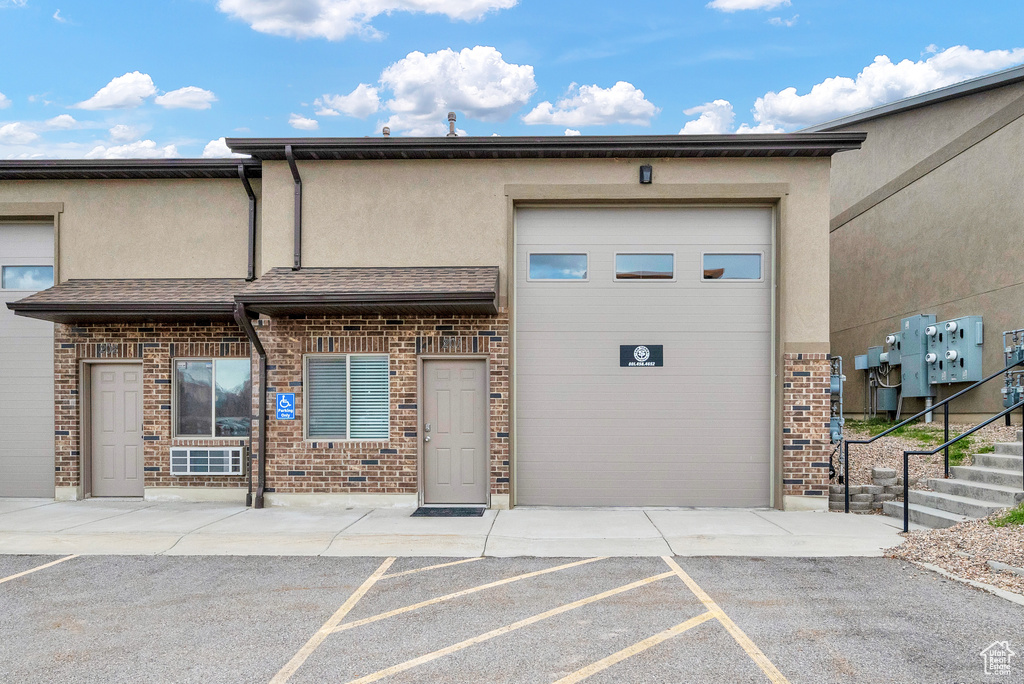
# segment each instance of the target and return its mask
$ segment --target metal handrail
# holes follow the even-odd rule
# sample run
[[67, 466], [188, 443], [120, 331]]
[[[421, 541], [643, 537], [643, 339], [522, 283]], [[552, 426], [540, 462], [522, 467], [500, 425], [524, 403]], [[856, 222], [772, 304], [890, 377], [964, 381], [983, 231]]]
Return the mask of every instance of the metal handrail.
[[[844, 478], [845, 492], [844, 496], [845, 506], [845, 513], [850, 513], [849, 448], [850, 444], [857, 444], [864, 445], [872, 443], [876, 440], [881, 438], [927, 414], [932, 412], [939, 407], [944, 407], [945, 426], [944, 431], [944, 438], [949, 440], [948, 429], [949, 424], [948, 415], [948, 404], [955, 399], [970, 392], [997, 377], [1003, 375], [1011, 369], [1024, 364], [1024, 359], [1020, 359], [995, 373], [981, 380], [912, 416], [880, 433], [866, 440], [844, 440]], [[947, 444], [945, 455], [946, 462], [945, 475], [949, 476], [948, 463], [948, 446]], [[998, 415], [1008, 415], [1007, 411]]]
[[[1012, 406], [995, 415], [961, 434], [931, 450], [912, 450], [904, 451], [903, 502], [904, 521], [903, 532], [909, 532], [909, 455], [916, 455], [927, 456], [932, 455], [943, 449], [947, 450], [947, 460], [948, 458], [948, 447], [954, 443], [970, 435], [1000, 418], [1008, 415], [1015, 409], [1024, 407], [1024, 399]], [[947, 475], [948, 473], [948, 459], [947, 461]]]

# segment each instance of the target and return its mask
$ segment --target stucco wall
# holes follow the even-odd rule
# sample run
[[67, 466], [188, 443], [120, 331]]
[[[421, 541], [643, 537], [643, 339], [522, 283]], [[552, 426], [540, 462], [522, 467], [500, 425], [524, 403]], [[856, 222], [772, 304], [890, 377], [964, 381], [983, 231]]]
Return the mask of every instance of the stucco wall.
[[[847, 411], [860, 412], [864, 405], [863, 371], [853, 371], [853, 355], [866, 353], [866, 347], [883, 344], [885, 335], [897, 329], [901, 318], [918, 313], [935, 313], [940, 321], [964, 315], [982, 315], [985, 326], [984, 373], [992, 373], [1003, 366], [1001, 331], [1024, 326], [1024, 273], [1018, 265], [1024, 210], [1024, 119], [1018, 119], [831, 234], [832, 350], [847, 360]], [[847, 153], [833, 170], [832, 189], [873, 170], [881, 154], [876, 148], [872, 154]], [[1001, 409], [1000, 381], [994, 380], [977, 396], [956, 402], [953, 412], [991, 413]], [[911, 167], [932, 151], [926, 145], [917, 151], [894, 148], [882, 167]], [[1007, 99], [1007, 94], [994, 91], [965, 99], [979, 99], [975, 110], [989, 110]], [[904, 119], [893, 117], [875, 122], [875, 129], [887, 125], [886, 137], [895, 140], [907, 125]], [[927, 125], [940, 128], [947, 121], [950, 108], [940, 104]], [[966, 386], [961, 384], [940, 388], [939, 399]], [[905, 403], [905, 410], [916, 411], [924, 407], [921, 399]], [[887, 180], [881, 173], [874, 182], [879, 186]], [[916, 119], [925, 118], [929, 110], [919, 110]], [[1013, 93], [1018, 98], [1024, 90], [1014, 86]], [[949, 129], [948, 139], [955, 137], [956, 128]]]
[[[304, 266], [340, 266], [500, 265], [503, 295], [507, 292], [508, 235], [510, 218], [509, 187], [518, 186], [564, 188], [563, 201], [584, 196], [586, 201], [671, 201], [676, 188], [687, 201], [739, 200], [743, 197], [723, 194], [722, 187], [744, 184], [787, 184], [789, 193], [780, 201], [780, 340], [787, 344], [817, 345], [813, 351], [824, 351], [828, 343], [828, 158], [796, 158], [788, 159], [517, 160], [323, 161], [297, 163], [303, 182], [303, 230], [302, 262]], [[262, 271], [293, 264], [293, 181], [286, 162], [266, 162], [263, 171], [262, 231]], [[654, 166], [654, 185], [640, 186], [637, 167], [646, 162]], [[559, 201], [557, 189], [547, 200]], [[593, 192], [580, 191], [581, 186], [594, 188]]]
[[[247, 267], [248, 199], [240, 181], [224, 179], [182, 179], [178, 180], [146, 180], [0, 181], [0, 203], [63, 202], [64, 210], [59, 219], [59, 276], [62, 281], [71, 278], [204, 277], [245, 277]], [[261, 186], [257, 179], [251, 182], [258, 198]]]

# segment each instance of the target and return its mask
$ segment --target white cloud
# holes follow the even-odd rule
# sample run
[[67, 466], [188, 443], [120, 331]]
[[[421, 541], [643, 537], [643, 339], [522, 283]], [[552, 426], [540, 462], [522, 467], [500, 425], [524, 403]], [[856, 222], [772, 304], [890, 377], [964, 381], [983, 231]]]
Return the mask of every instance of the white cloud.
[[894, 64], [886, 55], [880, 55], [854, 78], [839, 76], [828, 78], [812, 87], [809, 93], [801, 95], [792, 87], [777, 92], [769, 92], [755, 102], [754, 117], [757, 122], [787, 128], [805, 126], [823, 122], [855, 112], [939, 88], [1024, 62], [1024, 48], [988, 51], [972, 50], [965, 46], [956, 46], [936, 53], [926, 59], [917, 61], [905, 60]]
[[11, 105], [11, 100], [7, 97], [0, 91], [0, 109], [6, 108]]
[[175, 145], [167, 145], [159, 148], [154, 141], [146, 139], [137, 141], [122, 145], [108, 147], [100, 145], [93, 148], [84, 158], [89, 159], [135, 159], [158, 158], [173, 158], [179, 156]]
[[159, 105], [168, 109], [181, 108], [200, 110], [209, 109], [217, 99], [213, 92], [194, 86], [188, 86], [168, 92], [155, 98], [154, 102]]
[[507, 63], [494, 47], [476, 46], [456, 52], [446, 49], [428, 54], [413, 52], [384, 70], [379, 80], [394, 96], [384, 104], [393, 113], [385, 124], [397, 131], [416, 136], [443, 135], [447, 130], [445, 123], [447, 111], [464, 112], [470, 119], [493, 122], [505, 120], [527, 103], [536, 89], [533, 66]]
[[512, 8], [518, 0], [219, 0], [217, 9], [250, 25], [255, 31], [300, 39], [315, 37], [338, 41], [352, 35], [379, 37], [379, 32], [369, 23], [377, 16], [398, 11], [443, 14], [453, 19], [468, 21], [481, 18], [489, 11]]
[[646, 100], [643, 92], [627, 82], [619, 81], [613, 87], [605, 89], [596, 85], [584, 86], [571, 85], [568, 95], [553, 105], [549, 101], [542, 102], [522, 118], [526, 124], [545, 124], [573, 126], [620, 124], [648, 125], [659, 110], [654, 104]]
[[68, 20], [60, 14], [60, 9], [57, 9], [52, 16], [53, 19], [60, 23], [68, 23]]
[[238, 157], [248, 158], [248, 155], [233, 153], [227, 145], [224, 137], [209, 141], [204, 148], [202, 155], [203, 158], [215, 158]]
[[316, 130], [320, 127], [316, 120], [307, 118], [295, 113], [291, 113], [288, 123], [294, 128], [301, 130]]
[[30, 143], [40, 138], [29, 126], [21, 122], [15, 122], [0, 126], [0, 143], [15, 145], [22, 145]]
[[342, 113], [357, 118], [363, 119], [379, 110], [380, 104], [378, 89], [368, 84], [360, 83], [349, 95], [330, 95], [326, 94], [315, 100], [314, 104], [318, 107], [316, 114], [320, 116], [336, 116]]
[[735, 113], [732, 105], [728, 100], [719, 99], [712, 102], [684, 110], [684, 114], [688, 116], [700, 115], [697, 119], [686, 122], [679, 132], [680, 135], [721, 135], [734, 133], [747, 134], [782, 133], [783, 129], [762, 122], [752, 127], [745, 123], [734, 129]]
[[0, 0], [0, 8], [7, 7], [23, 7], [27, 5], [27, 0]]
[[768, 20], [769, 24], [777, 26], [792, 27], [798, 23], [799, 14], [797, 14], [787, 20], [780, 17], [773, 17]]
[[581, 131], [569, 128], [566, 128], [566, 129], [564, 133], [565, 136], [578, 136], [582, 135]]
[[156, 90], [154, 83], [149, 75], [134, 71], [112, 79], [109, 83], [98, 91], [89, 99], [74, 105], [77, 108], [91, 110], [105, 109], [132, 108], [142, 105], [145, 99], [155, 94]]
[[141, 127], [134, 126], [123, 124], [118, 124], [109, 129], [110, 140], [116, 143], [126, 143], [130, 141], [138, 139], [144, 131]]
[[790, 0], [713, 0], [706, 5], [706, 7], [730, 13], [733, 12], [747, 10], [769, 10], [784, 6], [790, 6]]
[[80, 126], [79, 122], [70, 115], [66, 114], [61, 114], [45, 121], [44, 125], [47, 129], [54, 130], [69, 130], [81, 127]]

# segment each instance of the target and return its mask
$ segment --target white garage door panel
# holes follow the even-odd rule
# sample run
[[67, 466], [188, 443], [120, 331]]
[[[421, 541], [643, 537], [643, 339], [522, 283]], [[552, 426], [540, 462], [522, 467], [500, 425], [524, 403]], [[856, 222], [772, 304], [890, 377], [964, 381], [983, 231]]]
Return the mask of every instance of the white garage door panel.
[[[53, 337], [53, 325], [47, 322], [15, 316], [6, 306], [7, 302], [20, 300], [32, 292], [0, 289], [0, 496], [52, 497], [54, 493]], [[53, 265], [53, 228], [49, 225], [13, 225], [0, 223], [0, 265]]]
[[[746, 252], [763, 254], [762, 274], [771, 276], [771, 210], [766, 208], [528, 208], [517, 211], [516, 340], [516, 463], [517, 503], [525, 505], [644, 505], [761, 506], [770, 500], [770, 277], [748, 282], [707, 282], [702, 279], [702, 252]], [[527, 279], [529, 253], [588, 253], [588, 281], [532, 282]], [[614, 281], [615, 253], [674, 253], [675, 278], [671, 281]], [[619, 345], [659, 344], [664, 346], [663, 368], [620, 368]]]

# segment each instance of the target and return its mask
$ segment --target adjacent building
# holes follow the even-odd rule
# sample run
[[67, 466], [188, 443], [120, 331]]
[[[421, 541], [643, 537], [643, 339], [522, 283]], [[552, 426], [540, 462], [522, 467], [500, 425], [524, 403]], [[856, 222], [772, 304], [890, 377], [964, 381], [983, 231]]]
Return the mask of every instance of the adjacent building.
[[[0, 399], [0, 481], [13, 482], [2, 495], [139, 496], [156, 499], [250, 500], [254, 504], [614, 506], [618, 505], [827, 507], [829, 441], [829, 180], [832, 155], [861, 147], [863, 132], [772, 135], [526, 138], [228, 139], [229, 146], [247, 159], [213, 160], [0, 162], [0, 254], [5, 294], [0, 371], [8, 379]], [[53, 411], [36, 425], [27, 416]]]

